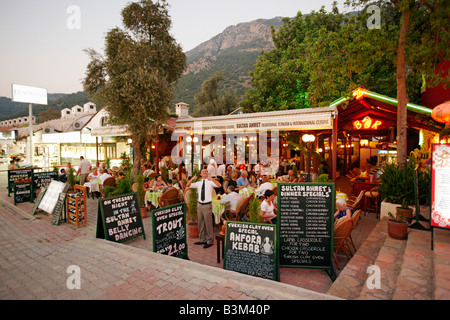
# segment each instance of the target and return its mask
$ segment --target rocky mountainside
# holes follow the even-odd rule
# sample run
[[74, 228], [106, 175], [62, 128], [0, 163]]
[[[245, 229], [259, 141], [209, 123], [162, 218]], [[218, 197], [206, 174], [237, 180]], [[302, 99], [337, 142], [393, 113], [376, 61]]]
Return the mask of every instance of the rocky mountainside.
[[204, 81], [208, 79], [217, 71], [222, 71], [226, 79], [222, 84], [222, 89], [227, 89], [233, 91], [240, 100], [249, 86], [250, 80], [249, 72], [254, 70], [254, 66], [258, 58], [262, 51], [269, 51], [274, 48], [270, 27], [272, 26], [277, 30], [282, 24], [282, 17], [277, 17], [269, 20], [261, 19], [228, 27], [221, 33], [186, 53], [188, 66], [185, 72], [178, 82], [178, 86], [174, 88], [175, 98], [174, 104], [182, 101], [189, 104], [191, 112], [195, 110], [197, 106], [194, 100], [194, 95], [201, 91], [201, 86]]

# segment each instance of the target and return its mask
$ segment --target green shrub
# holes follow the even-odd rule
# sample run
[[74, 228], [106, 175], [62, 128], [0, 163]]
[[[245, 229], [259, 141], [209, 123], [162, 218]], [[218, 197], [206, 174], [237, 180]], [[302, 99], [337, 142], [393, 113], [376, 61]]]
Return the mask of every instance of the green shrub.
[[415, 199], [414, 195], [415, 189], [415, 184], [414, 180], [415, 172], [415, 166], [413, 162], [409, 162], [404, 170], [400, 170], [399, 166], [394, 164], [388, 164], [385, 168], [380, 178], [381, 182], [379, 188], [382, 200], [392, 203], [400, 204], [404, 204], [409, 206], [415, 204]]
[[261, 204], [257, 197], [254, 194], [253, 197], [250, 199], [248, 213], [249, 217], [249, 221], [253, 223], [257, 223], [261, 222], [262, 217], [261, 212]]
[[189, 217], [192, 221], [197, 222], [197, 211], [198, 195], [197, 188], [190, 188], [188, 203], [189, 211]]

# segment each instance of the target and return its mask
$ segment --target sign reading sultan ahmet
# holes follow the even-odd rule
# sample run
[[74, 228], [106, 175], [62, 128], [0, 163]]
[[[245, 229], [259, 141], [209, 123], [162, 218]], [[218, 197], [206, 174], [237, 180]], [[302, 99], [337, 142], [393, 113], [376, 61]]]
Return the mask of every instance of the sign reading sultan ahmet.
[[199, 133], [199, 131], [215, 130], [222, 131], [222, 133], [243, 131], [250, 132], [274, 130], [299, 130], [306, 129], [315, 130], [332, 128], [332, 115], [335, 109], [330, 107], [321, 108], [288, 110], [269, 112], [256, 113], [209, 117], [197, 118], [182, 118], [177, 120], [176, 127], [176, 131], [185, 131]]

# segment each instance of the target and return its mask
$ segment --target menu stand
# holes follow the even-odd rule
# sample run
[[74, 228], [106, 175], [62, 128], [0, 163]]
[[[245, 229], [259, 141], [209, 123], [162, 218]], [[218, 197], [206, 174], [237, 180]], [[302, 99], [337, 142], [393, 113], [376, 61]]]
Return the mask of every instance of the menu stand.
[[67, 211], [68, 217], [67, 222], [75, 224], [76, 228], [87, 225], [86, 202], [86, 188], [79, 185], [74, 185], [74, 193], [67, 194]]

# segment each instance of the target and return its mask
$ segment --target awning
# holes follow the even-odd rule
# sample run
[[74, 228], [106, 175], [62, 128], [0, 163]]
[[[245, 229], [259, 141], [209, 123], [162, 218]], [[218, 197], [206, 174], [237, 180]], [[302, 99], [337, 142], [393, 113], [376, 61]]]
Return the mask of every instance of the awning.
[[285, 110], [269, 112], [253, 113], [194, 118], [182, 118], [177, 120], [175, 127], [175, 132], [206, 133], [220, 132], [224, 134], [231, 133], [251, 133], [276, 130], [282, 131], [289, 130], [317, 130], [332, 129], [333, 124], [332, 120], [336, 112], [336, 107], [324, 107], [322, 108], [313, 108], [303, 109]]

